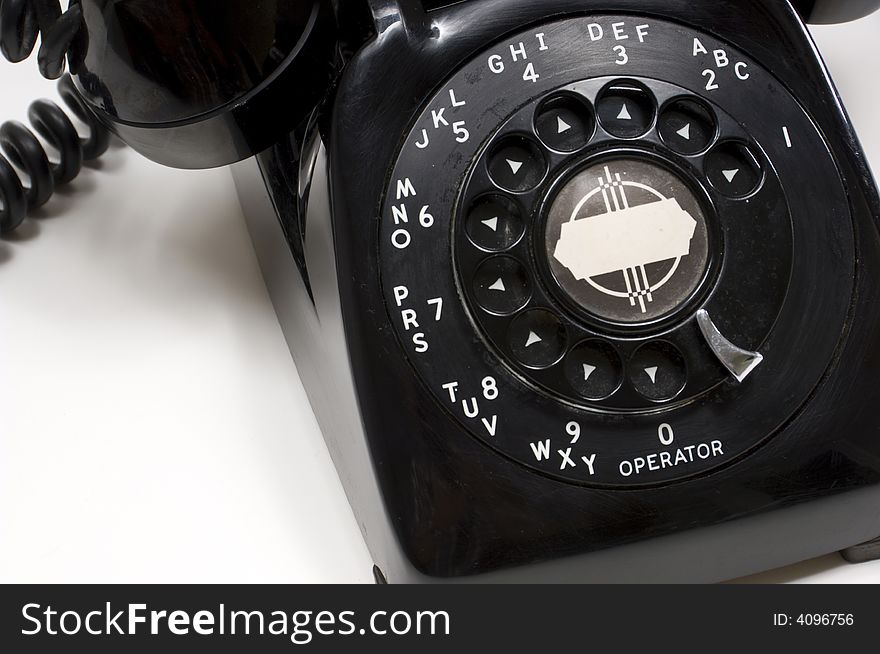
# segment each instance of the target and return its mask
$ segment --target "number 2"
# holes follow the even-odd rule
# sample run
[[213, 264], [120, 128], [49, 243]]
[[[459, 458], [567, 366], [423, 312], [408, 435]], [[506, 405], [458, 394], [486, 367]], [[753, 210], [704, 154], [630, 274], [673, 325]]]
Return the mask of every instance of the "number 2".
[[706, 85], [706, 91], [718, 90], [719, 86], [716, 82], [716, 73], [710, 69], [707, 69], [702, 72], [702, 76], [709, 78]]

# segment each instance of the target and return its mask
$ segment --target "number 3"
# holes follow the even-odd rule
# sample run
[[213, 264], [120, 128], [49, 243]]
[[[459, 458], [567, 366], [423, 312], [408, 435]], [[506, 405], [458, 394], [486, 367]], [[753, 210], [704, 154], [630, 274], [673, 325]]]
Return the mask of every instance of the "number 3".
[[618, 55], [618, 60], [614, 62], [618, 65], [625, 65], [629, 62], [629, 58], [625, 47], [621, 45], [616, 45], [613, 49]]

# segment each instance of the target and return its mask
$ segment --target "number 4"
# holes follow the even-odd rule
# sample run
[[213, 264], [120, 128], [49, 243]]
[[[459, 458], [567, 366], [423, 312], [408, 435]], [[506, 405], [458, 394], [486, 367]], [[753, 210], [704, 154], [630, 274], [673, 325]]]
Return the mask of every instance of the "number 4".
[[523, 77], [524, 81], [530, 81], [536, 83], [540, 77], [540, 75], [536, 73], [536, 71], [533, 63], [529, 63], [526, 67]]

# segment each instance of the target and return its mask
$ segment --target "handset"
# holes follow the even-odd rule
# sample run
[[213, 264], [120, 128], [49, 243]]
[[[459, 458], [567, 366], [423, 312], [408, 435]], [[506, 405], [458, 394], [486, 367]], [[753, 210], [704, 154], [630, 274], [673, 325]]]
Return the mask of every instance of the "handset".
[[[6, 123], [0, 133], [0, 146], [8, 159], [0, 158], [0, 233], [9, 233], [19, 226], [28, 212], [47, 202], [56, 188], [77, 176], [83, 160], [95, 159], [107, 149], [110, 131], [151, 160], [173, 167], [195, 169], [222, 166], [247, 158], [275, 144], [311, 114], [324, 96], [338, 67], [336, 25], [330, 0], [281, 0], [255, 8], [251, 0], [157, 0], [147, 3], [128, 0], [76, 0], [63, 12], [59, 0], [0, 0], [0, 52], [10, 62], [20, 62], [32, 55], [39, 36], [43, 40], [37, 57], [41, 74], [52, 80], [63, 76], [66, 62], [72, 75], [61, 78], [60, 95], [91, 134], [81, 139], [70, 120], [54, 104], [41, 100], [29, 112], [36, 134], [19, 123]], [[60, 152], [53, 164], [40, 138]]]
[[230, 164], [249, 157], [277, 142], [310, 114], [326, 92], [336, 67], [336, 31], [332, 8], [327, 0], [282, 0], [254, 7], [252, 0], [155, 0], [147, 3], [124, 0], [82, 0], [82, 30], [87, 36], [85, 47], [71, 49], [69, 56], [78, 89], [99, 118], [135, 149], [156, 162], [179, 168], [208, 168]]

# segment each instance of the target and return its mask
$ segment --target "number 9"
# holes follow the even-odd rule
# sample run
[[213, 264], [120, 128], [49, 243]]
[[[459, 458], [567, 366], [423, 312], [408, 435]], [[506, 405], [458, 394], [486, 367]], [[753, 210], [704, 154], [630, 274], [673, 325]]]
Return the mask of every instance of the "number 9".
[[572, 421], [567, 424], [566, 429], [567, 434], [572, 437], [571, 444], [575, 444], [579, 439], [581, 434], [581, 430], [580, 425], [576, 422]]

